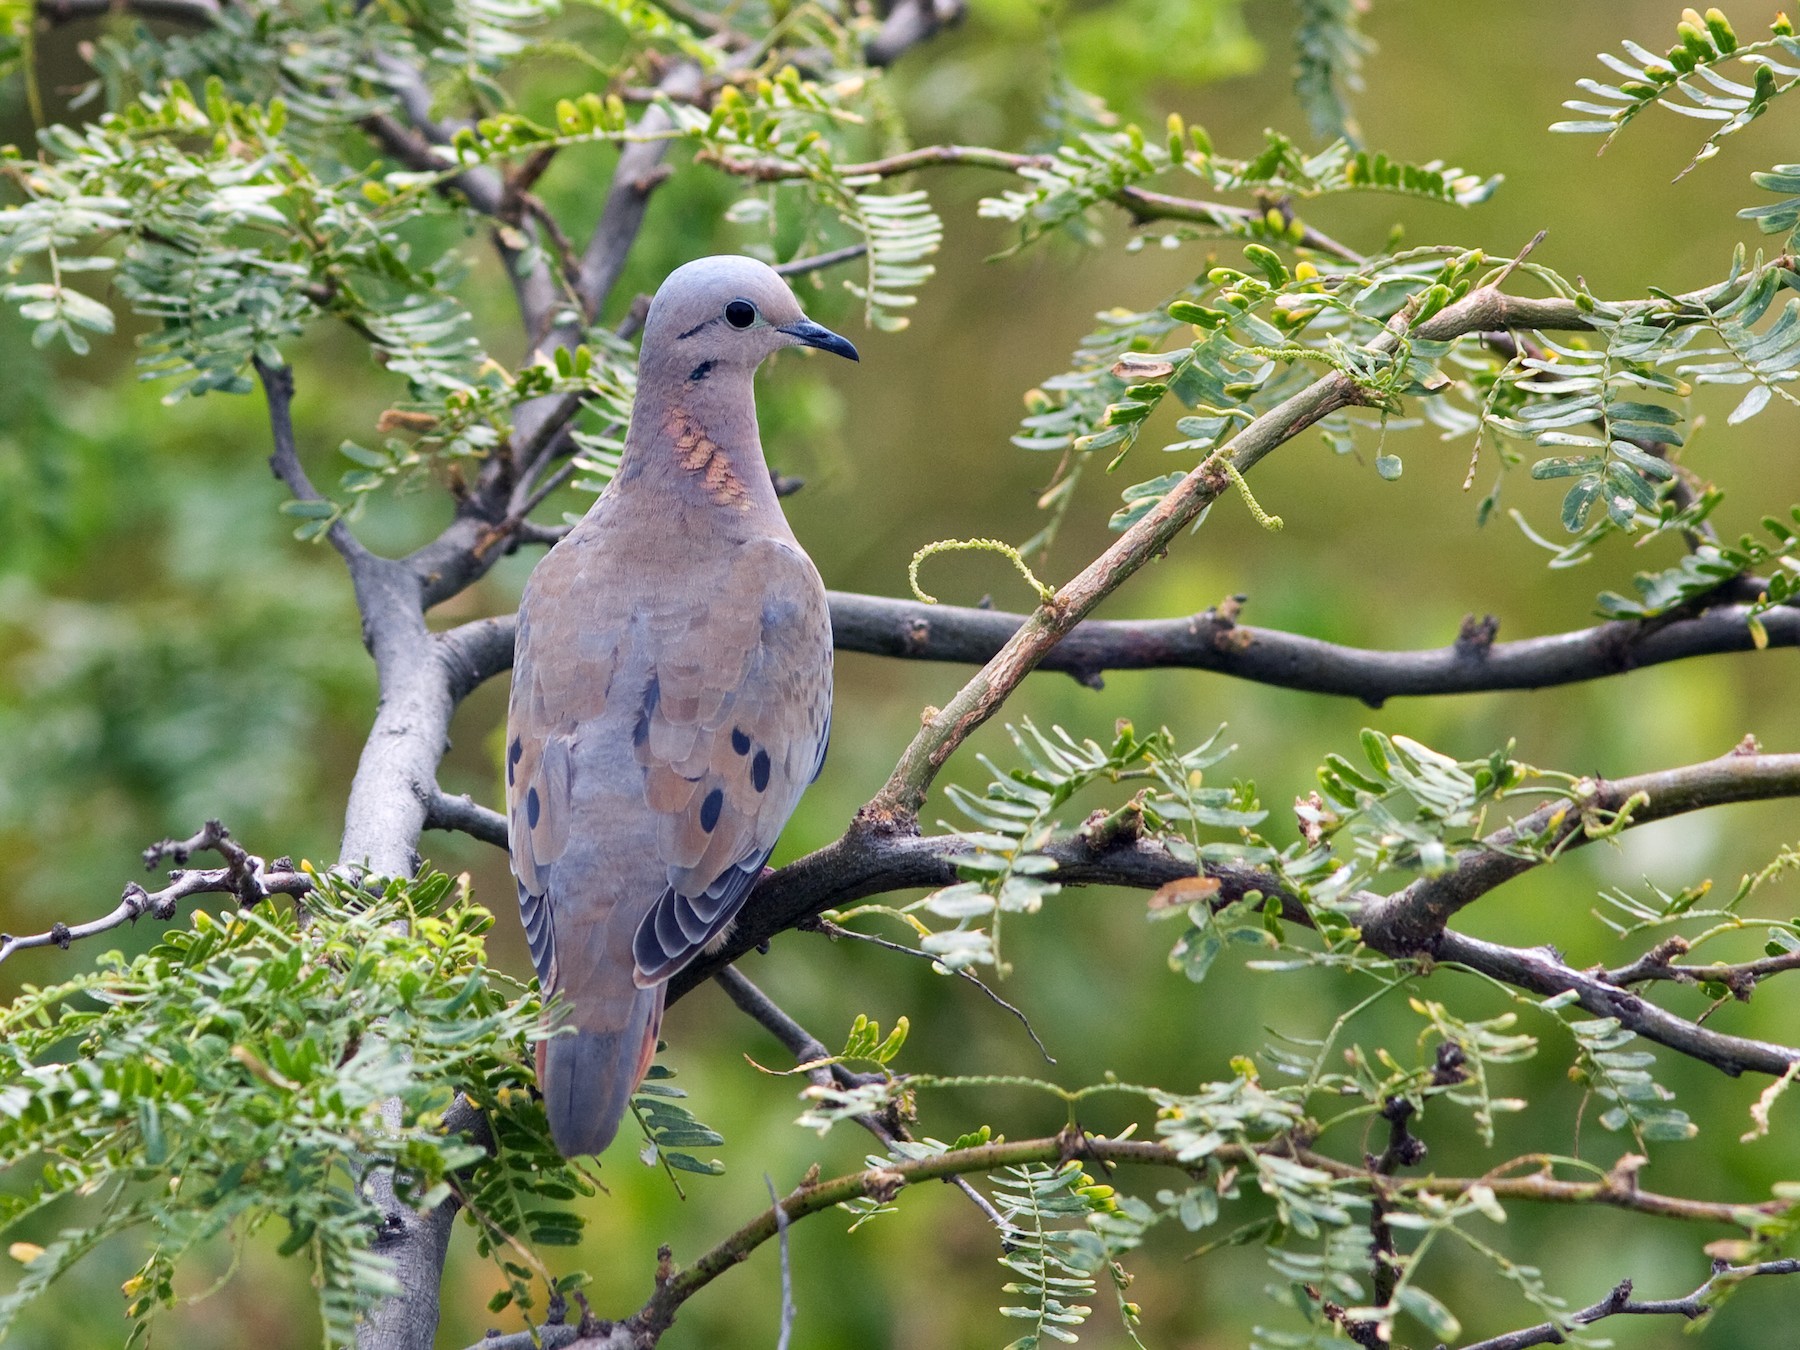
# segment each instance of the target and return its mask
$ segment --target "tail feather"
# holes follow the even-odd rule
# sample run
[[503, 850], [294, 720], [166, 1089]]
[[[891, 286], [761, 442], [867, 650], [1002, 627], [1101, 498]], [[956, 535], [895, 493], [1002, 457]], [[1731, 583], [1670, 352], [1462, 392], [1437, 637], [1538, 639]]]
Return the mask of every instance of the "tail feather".
[[654, 1056], [664, 1006], [665, 984], [636, 992], [623, 1025], [612, 1029], [590, 1028], [576, 1024], [573, 1031], [551, 1037], [538, 1046], [539, 1078], [553, 1139], [562, 1155], [570, 1158], [602, 1152], [615, 1137], [631, 1096], [646, 1075]]

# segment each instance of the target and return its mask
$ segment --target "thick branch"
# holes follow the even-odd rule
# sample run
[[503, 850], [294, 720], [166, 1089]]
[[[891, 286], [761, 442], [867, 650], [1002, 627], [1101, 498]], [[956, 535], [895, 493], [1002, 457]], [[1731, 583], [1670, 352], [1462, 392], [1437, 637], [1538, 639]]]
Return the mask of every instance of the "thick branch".
[[[879, 831], [864, 823], [830, 845], [763, 878], [727, 939], [672, 979], [671, 1002], [722, 968], [785, 930], [807, 924], [825, 910], [894, 890], [944, 886], [957, 880], [956, 861], [967, 846], [954, 836], [909, 836]], [[1551, 950], [1511, 948], [1444, 930], [1429, 949], [1432, 960], [1453, 963], [1546, 997], [1574, 990], [1580, 1005], [1597, 1015], [1614, 1017], [1633, 1032], [1733, 1075], [1750, 1071], [1781, 1075], [1800, 1057], [1800, 1049], [1721, 1033], [1693, 1023], [1607, 980], [1603, 972], [1576, 971]], [[1056, 878], [1067, 886], [1107, 885], [1153, 890], [1169, 882], [1194, 875], [1194, 867], [1151, 839], [1112, 840], [1097, 848], [1079, 833], [1055, 841], [1044, 851], [1058, 863]], [[1207, 865], [1203, 873], [1221, 882], [1215, 904], [1229, 903], [1253, 891], [1280, 899], [1285, 921], [1310, 927], [1311, 915], [1275, 875], [1255, 869]], [[1383, 954], [1403, 961], [1421, 954], [1402, 931], [1363, 928], [1363, 942]], [[1358, 896], [1365, 913], [1385, 902], [1383, 896]]]
[[[1441, 648], [1394, 652], [1344, 646], [1301, 635], [1237, 623], [1234, 607], [1166, 620], [1086, 620], [1074, 627], [1038, 664], [1097, 687], [1105, 671], [1175, 667], [1205, 670], [1271, 686], [1350, 697], [1378, 707], [1390, 698], [1540, 688], [1596, 679], [1695, 656], [1755, 650], [1746, 605], [1722, 605], [1689, 617], [1617, 621], [1559, 634], [1494, 644], [1485, 630]], [[832, 591], [830, 596], [835, 645], [842, 650], [929, 661], [984, 662], [998, 652], [1026, 621], [1018, 614]], [[1800, 647], [1800, 608], [1781, 607], [1762, 616], [1770, 647]]]
[[[1492, 643], [1484, 630], [1446, 647], [1405, 651], [1358, 648], [1237, 622], [1229, 606], [1183, 618], [1152, 620], [1083, 620], [1045, 654], [1036, 669], [1065, 673], [1094, 688], [1108, 671], [1171, 668], [1202, 670], [1276, 687], [1355, 698], [1376, 707], [1393, 698], [1536, 689], [1609, 677], [1637, 669], [1701, 656], [1755, 651], [1744, 605], [1719, 605], [1689, 617], [1617, 621], [1560, 634]], [[1013, 613], [835, 591], [828, 593], [836, 649], [911, 660], [974, 664], [987, 662], [1018, 634], [1027, 617]], [[445, 634], [466, 650], [468, 661], [484, 680], [510, 668], [513, 635], [511, 615]], [[1761, 616], [1771, 648], [1800, 647], [1800, 608], [1785, 605]]]
[[[956, 863], [969, 846], [954, 836], [913, 836], [880, 831], [865, 825], [855, 826], [837, 841], [766, 876], [759, 882], [726, 939], [671, 978], [668, 998], [672, 1003], [731, 963], [786, 930], [808, 923], [821, 913], [867, 897], [902, 889], [939, 887], [957, 881]], [[1056, 878], [1066, 886], [1111, 885], [1153, 890], [1170, 880], [1195, 875], [1194, 864], [1177, 859], [1158, 843], [1142, 840], [1114, 841], [1097, 848], [1077, 834], [1054, 841], [1043, 851], [1058, 863]], [[1240, 899], [1252, 889], [1268, 896], [1287, 894], [1277, 878], [1255, 869], [1208, 864], [1203, 872], [1220, 881], [1219, 902]], [[1305, 922], [1305, 909], [1293, 900], [1289, 907], [1296, 922]]]

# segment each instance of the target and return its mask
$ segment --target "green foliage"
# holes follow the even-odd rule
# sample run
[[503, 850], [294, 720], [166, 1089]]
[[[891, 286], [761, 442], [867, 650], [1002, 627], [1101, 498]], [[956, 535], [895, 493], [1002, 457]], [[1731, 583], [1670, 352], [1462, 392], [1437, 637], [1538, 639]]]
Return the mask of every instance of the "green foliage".
[[[1537, 773], [1500, 750], [1479, 760], [1458, 761], [1411, 739], [1366, 729], [1361, 739], [1362, 763], [1331, 754], [1318, 772], [1321, 798], [1297, 808], [1304, 827], [1321, 842], [1348, 843], [1348, 849], [1334, 853], [1332, 864], [1351, 863], [1349, 871], [1333, 870], [1325, 884], [1311, 888], [1315, 897], [1335, 896], [1393, 871], [1440, 874], [1449, 868], [1454, 849], [1482, 836], [1488, 809]], [[1319, 864], [1308, 858], [1304, 864], [1308, 874], [1323, 874]]]
[[[1023, 1297], [1025, 1302], [1001, 1307], [1002, 1316], [1031, 1322], [1032, 1329], [1006, 1346], [1008, 1350], [1039, 1350], [1045, 1339], [1074, 1344], [1092, 1308], [1075, 1300], [1093, 1297], [1097, 1290], [1096, 1277], [1101, 1271], [1116, 1272], [1115, 1283], [1122, 1288], [1127, 1277], [1116, 1267], [1115, 1254], [1135, 1244], [1153, 1216], [1148, 1206], [1134, 1201], [1128, 1209], [1115, 1201], [1113, 1187], [1098, 1184], [1074, 1160], [1054, 1168], [1042, 1163], [1009, 1168], [992, 1178], [995, 1204], [1005, 1222], [1006, 1251], [1000, 1263], [1020, 1278], [1003, 1286], [1003, 1293]], [[1126, 1330], [1134, 1344], [1138, 1343], [1127, 1316]]]
[[[982, 200], [981, 215], [1019, 223], [1020, 235], [1011, 253], [1055, 230], [1065, 230], [1084, 243], [1097, 246], [1103, 237], [1088, 212], [1099, 202], [1113, 201], [1132, 209], [1131, 189], [1175, 167], [1199, 179], [1213, 193], [1253, 193], [1263, 201], [1315, 199], [1347, 192], [1389, 193], [1468, 207], [1486, 200], [1499, 185], [1499, 177], [1484, 179], [1438, 162], [1414, 165], [1367, 153], [1340, 139], [1316, 155], [1307, 155], [1286, 137], [1270, 130], [1261, 153], [1247, 160], [1217, 154], [1203, 128], [1188, 128], [1178, 116], [1170, 116], [1166, 144], [1155, 144], [1135, 124], [1117, 132], [1088, 131], [1055, 149], [1043, 162], [1026, 162], [1015, 170], [1033, 186]], [[1296, 228], [1279, 209], [1266, 221], [1261, 210], [1246, 218], [1221, 211], [1200, 211], [1192, 218], [1232, 234], [1271, 238], [1298, 237]]]
[[[286, 1228], [283, 1250], [310, 1258], [327, 1345], [349, 1344], [362, 1309], [394, 1286], [386, 1261], [369, 1250], [378, 1214], [363, 1185], [370, 1173], [389, 1172], [406, 1203], [431, 1205], [453, 1193], [474, 1201], [473, 1213], [488, 1233], [536, 1243], [572, 1241], [580, 1221], [555, 1206], [588, 1185], [557, 1158], [532, 1097], [525, 1039], [537, 1022], [534, 999], [515, 997], [486, 967], [483, 937], [493, 918], [440, 873], [366, 891], [324, 874], [299, 910], [200, 911], [135, 961], [109, 954], [92, 971], [47, 989], [29, 987], [1, 1013], [0, 1161], [27, 1184], [0, 1199], [0, 1224], [14, 1233], [56, 1204], [66, 1226], [29, 1261], [18, 1287], [0, 1303], [0, 1328], [98, 1245], [124, 1233], [142, 1233], [150, 1258], [125, 1290], [125, 1313], [142, 1337], [153, 1314], [175, 1302], [175, 1273], [195, 1245], [219, 1235], [240, 1243], [276, 1219]], [[493, 1151], [441, 1127], [458, 1085], [487, 1113]]]
[[470, 358], [467, 342], [447, 338], [461, 320], [443, 298], [423, 301], [443, 280], [431, 267], [414, 268], [400, 228], [434, 207], [417, 189], [364, 192], [357, 176], [292, 154], [286, 141], [287, 112], [279, 100], [264, 108], [229, 100], [222, 81], [212, 78], [201, 101], [179, 80], [78, 131], [58, 124], [41, 133], [47, 158], [34, 164], [11, 150], [0, 171], [24, 190], [25, 201], [0, 210], [0, 264], [13, 274], [41, 262], [48, 280], [12, 283], [6, 293], [35, 324], [39, 346], [60, 338], [80, 353], [89, 347], [83, 331], [110, 333], [116, 321], [110, 307], [68, 284], [78, 272], [111, 272], [120, 296], [156, 326], [143, 337], [145, 374], [180, 380], [169, 400], [219, 389], [238, 393], [250, 387], [245, 371], [253, 356], [278, 367], [281, 345], [328, 312], [370, 330], [413, 383], [439, 384]]
[[[1602, 101], [1570, 100], [1563, 105], [1586, 119], [1554, 123], [1552, 131], [1605, 135], [1607, 143], [1646, 109], [1656, 105], [1689, 118], [1719, 123], [1682, 173], [1716, 154], [1724, 137], [1742, 129], [1766, 112], [1772, 99], [1800, 82], [1800, 70], [1781, 58], [1800, 58], [1800, 46], [1785, 15], [1776, 17], [1768, 39], [1743, 45], [1725, 14], [1710, 7], [1703, 16], [1689, 8], [1677, 28], [1677, 42], [1662, 56], [1630, 40], [1623, 42], [1624, 57], [1602, 52], [1598, 58], [1621, 79], [1617, 85], [1583, 78], [1577, 86]], [[1751, 72], [1751, 84], [1728, 78], [1721, 70], [1734, 62]]]
[[1356, 0], [1295, 0], [1298, 13], [1294, 34], [1294, 89], [1316, 136], [1338, 137], [1353, 145], [1360, 141], [1360, 132], [1350, 106], [1350, 97], [1363, 91], [1362, 64], [1374, 49], [1374, 43], [1360, 31], [1364, 4]]
[[[1389, 325], [1403, 314], [1412, 328], [1470, 291], [1485, 264], [1481, 253], [1427, 249], [1351, 264], [1306, 260], [1290, 268], [1270, 247], [1252, 243], [1244, 248], [1247, 268], [1215, 267], [1153, 311], [1104, 313], [1097, 331], [1082, 340], [1068, 372], [1052, 377], [1027, 396], [1027, 413], [1013, 443], [1031, 451], [1065, 451], [1060, 478], [1039, 502], [1053, 512], [1051, 522], [1021, 549], [1028, 553], [1047, 547], [1072, 501], [1076, 482], [1095, 452], [1109, 451], [1108, 473], [1121, 465], [1170, 394], [1189, 411], [1174, 422], [1178, 439], [1163, 444], [1163, 452], [1203, 459], [1230, 444], [1237, 431], [1306, 384], [1320, 364], [1355, 378], [1379, 406], [1445, 390], [1452, 382], [1439, 368], [1455, 350], [1451, 345], [1407, 334], [1388, 355], [1369, 352], [1363, 344], [1392, 336]], [[1178, 470], [1129, 486], [1110, 524], [1122, 531], [1150, 512], [1183, 478]], [[1353, 423], [1342, 418], [1326, 428], [1340, 452], [1354, 448]], [[1382, 455], [1376, 469], [1387, 479], [1399, 476], [1399, 460]], [[1192, 344], [1172, 345], [1184, 324]]]
[[[1045, 733], [1028, 721], [1008, 729], [1026, 767], [1003, 771], [983, 758], [992, 778], [980, 795], [952, 783], [946, 793], [976, 829], [944, 825], [967, 849], [956, 860], [961, 880], [903, 908], [865, 904], [833, 915], [838, 922], [864, 915], [884, 915], [905, 922], [944, 972], [987, 963], [1006, 973], [1000, 945], [1003, 915], [1036, 913], [1058, 890], [1055, 860], [1043, 852], [1058, 830], [1057, 814], [1082, 790], [1099, 783], [1145, 782], [1124, 808], [1086, 828], [1096, 831], [1147, 828], [1163, 836], [1182, 857], [1195, 861], [1243, 856], [1236, 844], [1202, 842], [1204, 831], [1222, 829], [1240, 833], [1264, 818], [1249, 787], [1204, 787], [1204, 771], [1224, 758], [1230, 747], [1216, 748], [1219, 732], [1196, 748], [1180, 752], [1167, 729], [1141, 738], [1129, 723], [1121, 721], [1111, 745], [1075, 740], [1058, 726]], [[926, 916], [954, 923], [933, 929]]]
[[1675, 1093], [1655, 1081], [1650, 1071], [1657, 1061], [1652, 1052], [1625, 1048], [1638, 1038], [1612, 1017], [1568, 1022], [1568, 1028], [1576, 1043], [1577, 1057], [1572, 1074], [1606, 1105], [1599, 1117], [1602, 1126], [1613, 1133], [1629, 1129], [1640, 1151], [1645, 1151], [1649, 1142], [1687, 1140], [1699, 1131], [1684, 1111], [1667, 1105]]
[[1640, 572], [1633, 577], [1636, 599], [1605, 591], [1599, 597], [1600, 612], [1609, 618], [1645, 619], [1661, 615], [1705, 599], [1726, 583], [1774, 563], [1777, 568], [1752, 612], [1761, 612], [1774, 605], [1787, 603], [1800, 594], [1800, 531], [1800, 506], [1790, 512], [1794, 525], [1770, 516], [1761, 523], [1770, 538], [1769, 542], [1746, 533], [1735, 545], [1703, 543], [1673, 565], [1656, 572]]
[[632, 1109], [645, 1135], [646, 1141], [643, 1157], [646, 1162], [661, 1162], [673, 1178], [674, 1170], [709, 1176], [721, 1175], [726, 1168], [719, 1159], [701, 1160], [688, 1150], [699, 1148], [715, 1148], [725, 1143], [723, 1137], [679, 1103], [688, 1094], [666, 1081], [674, 1076], [674, 1071], [665, 1065], [655, 1064], [631, 1102]]
[[1738, 213], [1740, 218], [1754, 220], [1760, 231], [1766, 234], [1785, 234], [1790, 236], [1800, 224], [1800, 165], [1775, 165], [1772, 171], [1752, 173], [1751, 178], [1756, 185], [1768, 191], [1788, 194], [1781, 201], [1742, 209]]

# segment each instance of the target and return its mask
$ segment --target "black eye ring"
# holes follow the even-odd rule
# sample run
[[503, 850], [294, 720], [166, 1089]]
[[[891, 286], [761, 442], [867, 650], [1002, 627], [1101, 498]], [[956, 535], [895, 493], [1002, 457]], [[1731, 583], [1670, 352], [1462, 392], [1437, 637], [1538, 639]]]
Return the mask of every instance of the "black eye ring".
[[728, 303], [724, 311], [725, 318], [732, 327], [740, 330], [750, 327], [756, 319], [757, 313], [754, 305], [747, 300], [737, 299]]

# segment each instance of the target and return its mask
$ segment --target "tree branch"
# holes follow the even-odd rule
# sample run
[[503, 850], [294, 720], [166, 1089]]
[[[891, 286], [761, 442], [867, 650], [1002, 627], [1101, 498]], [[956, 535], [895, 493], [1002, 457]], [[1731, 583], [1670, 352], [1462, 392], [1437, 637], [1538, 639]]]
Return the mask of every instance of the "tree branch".
[[[1691, 616], [1616, 621], [1559, 634], [1495, 644], [1488, 630], [1469, 625], [1456, 643], [1435, 649], [1388, 651], [1342, 646], [1315, 638], [1238, 623], [1235, 603], [1188, 617], [1162, 620], [1085, 620], [1073, 628], [1038, 664], [1097, 688], [1105, 671], [1179, 667], [1203, 670], [1277, 687], [1351, 697], [1377, 708], [1391, 698], [1541, 688], [1596, 679], [1695, 656], [1755, 650], [1746, 605], [1720, 605]], [[913, 600], [830, 592], [834, 637], [837, 649], [927, 661], [982, 662], [992, 658], [1021, 628], [1026, 616], [998, 611], [921, 603]], [[1779, 607], [1762, 616], [1770, 647], [1800, 646], [1800, 607]]]
[[1691, 965], [1675, 963], [1671, 958], [1688, 950], [1686, 939], [1673, 936], [1630, 964], [1608, 972], [1607, 980], [1620, 986], [1658, 981], [1668, 981], [1691, 985], [1705, 981], [1725, 985], [1738, 1001], [1748, 1001], [1758, 982], [1772, 975], [1800, 969], [1800, 950], [1734, 964]]
[[508, 821], [502, 813], [476, 803], [466, 794], [453, 796], [435, 788], [428, 802], [425, 829], [460, 832], [501, 849], [509, 848]]
[[865, 58], [871, 66], [884, 67], [892, 64], [911, 48], [928, 40], [943, 29], [958, 24], [966, 13], [966, 0], [898, 0], [886, 12], [879, 30], [864, 46]]
[[[926, 167], [970, 166], [1012, 173], [1050, 167], [1055, 161], [1051, 155], [1010, 152], [979, 146], [943, 144], [917, 148], [875, 160], [842, 167], [845, 177], [897, 177]], [[1164, 219], [1201, 224], [1229, 231], [1262, 223], [1264, 210], [1165, 194], [1127, 185], [1100, 198], [1125, 209], [1138, 224]], [[705, 159], [727, 173], [764, 182], [784, 181], [805, 175], [792, 161], [775, 158], [728, 158], [706, 154]], [[1303, 225], [1297, 245], [1349, 262], [1364, 261], [1361, 254], [1310, 226]]]
[[171, 871], [169, 885], [151, 893], [134, 881], [125, 886], [119, 904], [106, 916], [73, 925], [57, 922], [43, 933], [21, 936], [0, 933], [0, 963], [17, 951], [54, 945], [66, 950], [73, 942], [107, 933], [147, 915], [164, 923], [174, 918], [181, 902], [201, 894], [233, 894], [246, 909], [276, 894], [301, 897], [313, 891], [313, 880], [284, 857], [269, 864], [232, 841], [224, 825], [211, 820], [195, 835], [183, 841], [164, 840], [144, 851], [145, 868], [154, 869], [166, 858], [183, 865], [193, 852], [214, 851], [226, 860], [226, 867], [207, 869], [179, 869]]
[[[292, 366], [272, 367], [256, 356], [253, 365], [264, 390], [271, 423], [273, 449], [269, 459], [271, 471], [288, 489], [296, 502], [315, 503], [327, 500], [315, 488], [300, 461], [292, 415], [292, 404], [295, 388]], [[354, 571], [372, 559], [372, 555], [355, 537], [343, 521], [338, 518], [329, 528], [326, 538]]]
[[[1259, 1147], [1226, 1143], [1209, 1156], [1226, 1165], [1252, 1163], [1257, 1154], [1274, 1153], [1328, 1173], [1358, 1189], [1381, 1185], [1408, 1192], [1456, 1198], [1481, 1185], [1499, 1198], [1563, 1204], [1597, 1203], [1650, 1215], [1742, 1227], [1781, 1208], [1781, 1201], [1745, 1207], [1647, 1193], [1616, 1176], [1585, 1182], [1562, 1181], [1540, 1174], [1511, 1178], [1416, 1178], [1399, 1182], [1372, 1176], [1367, 1170], [1275, 1140]], [[1049, 1138], [993, 1143], [917, 1160], [897, 1161], [883, 1167], [801, 1186], [778, 1202], [787, 1222], [860, 1198], [890, 1201], [906, 1184], [1030, 1163], [1057, 1163], [1074, 1156], [1095, 1161], [1168, 1167], [1195, 1175], [1196, 1165], [1182, 1159], [1174, 1149], [1152, 1141], [1107, 1139], [1066, 1134]], [[640, 1311], [617, 1326], [621, 1332], [656, 1337], [669, 1327], [681, 1305], [776, 1235], [781, 1224], [774, 1205], [686, 1267], [659, 1272], [656, 1291]]]
[[1800, 1059], [1800, 1049], [1708, 1030], [1610, 982], [1603, 973], [1575, 970], [1552, 948], [1511, 948], [1447, 930], [1435, 942], [1432, 955], [1437, 962], [1457, 964], [1501, 982], [1548, 997], [1573, 991], [1579, 1005], [1596, 1016], [1616, 1018], [1622, 1026], [1638, 1035], [1710, 1065], [1733, 1077], [1748, 1071], [1780, 1076]]
[[866, 255], [868, 248], [866, 243], [859, 242], [815, 255], [797, 257], [786, 262], [775, 264], [772, 269], [783, 277], [790, 278], [808, 274], [847, 262], [856, 260]]
[[[765, 876], [753, 891], [726, 939], [676, 974], [670, 981], [668, 999], [671, 1004], [726, 966], [788, 929], [803, 926], [821, 913], [867, 897], [901, 889], [941, 887], [957, 880], [956, 861], [970, 846], [955, 836], [900, 835], [858, 824], [833, 843]], [[1195, 864], [1177, 858], [1158, 843], [1141, 839], [1115, 840], [1097, 848], [1077, 833], [1051, 842], [1042, 852], [1057, 862], [1056, 878], [1065, 885], [1113, 885], [1153, 890], [1172, 879], [1195, 876]], [[1207, 864], [1203, 874], [1220, 881], [1219, 904], [1242, 898], [1251, 891], [1288, 898], [1295, 922], [1306, 922], [1306, 912], [1273, 874], [1243, 867]]]
[[[1206, 671], [1269, 686], [1355, 698], [1375, 708], [1394, 698], [1537, 689], [1604, 678], [1640, 668], [1703, 656], [1757, 650], [1747, 623], [1749, 605], [1718, 605], [1691, 616], [1616, 621], [1565, 633], [1494, 643], [1485, 628], [1466, 624], [1463, 638], [1445, 647], [1404, 652], [1359, 648], [1237, 622], [1235, 603], [1184, 618], [1153, 620], [1082, 620], [1046, 653], [1035, 669], [1060, 672], [1097, 689], [1108, 671], [1177, 668]], [[836, 650], [923, 661], [978, 664], [990, 660], [1018, 634], [1028, 616], [1006, 612], [836, 591], [828, 593]], [[451, 629], [444, 637], [467, 647], [467, 658], [485, 680], [511, 667], [512, 617], [483, 621], [479, 637]], [[1781, 606], [1761, 616], [1771, 648], [1800, 647], [1800, 607]]]
[[1555, 799], [1485, 839], [1480, 846], [1457, 853], [1446, 873], [1421, 878], [1397, 893], [1362, 905], [1357, 918], [1366, 942], [1388, 952], [1432, 952], [1435, 939], [1452, 916], [1499, 885], [1593, 838], [1592, 832], [1625, 810], [1634, 826], [1721, 804], [1800, 795], [1800, 754], [1763, 755], [1743, 746], [1715, 760], [1613, 781], [1589, 778], [1576, 785], [1574, 800]]
[[[601, 215], [581, 258], [578, 293], [590, 321], [600, 313], [620, 276], [640, 230], [651, 193], [669, 174], [662, 162], [669, 146], [663, 135], [674, 127], [663, 107], [650, 106], [641, 116], [621, 149]], [[671, 66], [658, 83], [658, 90], [671, 97], [691, 99], [700, 93], [701, 73], [693, 62], [679, 62]]]
[[54, 26], [82, 19], [105, 17], [125, 8], [142, 18], [191, 23], [200, 26], [209, 26], [217, 22], [222, 10], [217, 0], [131, 0], [127, 6], [116, 0], [37, 0], [36, 14]]
[[1586, 1326], [1615, 1315], [1674, 1315], [1693, 1321], [1710, 1310], [1712, 1296], [1731, 1284], [1759, 1276], [1800, 1273], [1800, 1260], [1786, 1258], [1742, 1267], [1715, 1260], [1711, 1277], [1685, 1298], [1642, 1302], [1632, 1301], [1633, 1281], [1623, 1279], [1605, 1298], [1571, 1315], [1563, 1324], [1548, 1322], [1470, 1344], [1464, 1350], [1525, 1350], [1540, 1345], [1565, 1343], [1564, 1328], [1569, 1325]]

